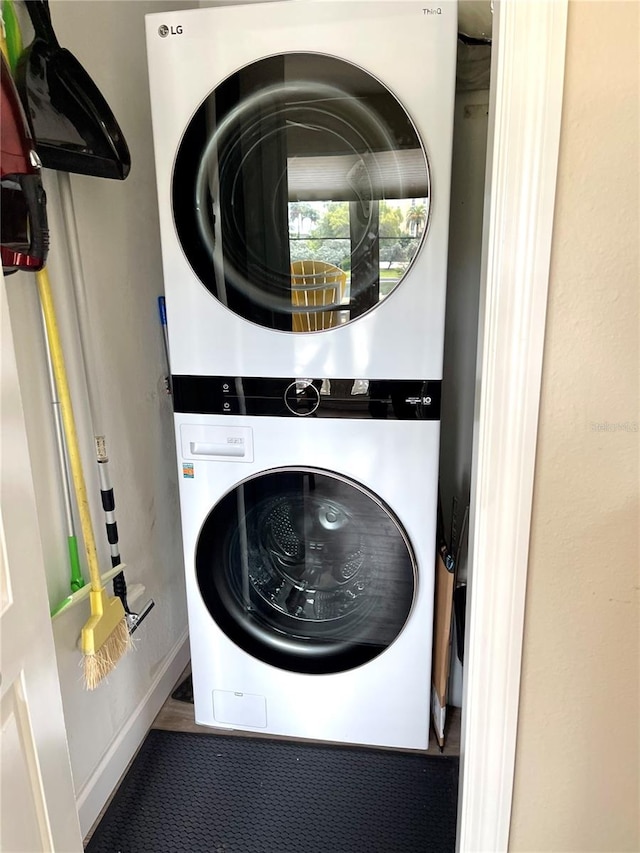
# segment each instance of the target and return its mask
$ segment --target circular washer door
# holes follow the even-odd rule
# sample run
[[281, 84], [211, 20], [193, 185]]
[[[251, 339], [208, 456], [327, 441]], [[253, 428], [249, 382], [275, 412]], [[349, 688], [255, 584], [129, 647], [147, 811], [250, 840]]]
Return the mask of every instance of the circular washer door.
[[392, 512], [370, 492], [350, 481], [324, 471], [309, 469], [286, 469], [258, 475], [237, 486], [214, 507], [203, 525], [196, 548], [196, 579], [205, 604], [216, 623], [233, 642], [255, 658], [288, 671], [307, 673], [337, 673], [367, 663], [385, 650], [401, 632], [411, 610], [416, 584], [416, 562], [404, 531]]
[[414, 124], [396, 97], [376, 78], [346, 61], [312, 53], [294, 53], [263, 59], [237, 71], [213, 90], [194, 114], [181, 141], [175, 161], [172, 189], [175, 227], [185, 255], [199, 279], [224, 304], [244, 318], [269, 328], [301, 333], [319, 331], [349, 322], [376, 307], [402, 280], [425, 235], [429, 216], [430, 178], [426, 155]]

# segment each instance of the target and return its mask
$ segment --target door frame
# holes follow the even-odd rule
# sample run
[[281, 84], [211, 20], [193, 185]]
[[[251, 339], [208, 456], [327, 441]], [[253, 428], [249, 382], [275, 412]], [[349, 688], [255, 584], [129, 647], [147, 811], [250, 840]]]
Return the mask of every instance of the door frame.
[[15, 336], [11, 325], [4, 274], [0, 269], [0, 405], [2, 437], [0, 444], [0, 613], [2, 642], [0, 688], [3, 776], [10, 774], [10, 792], [3, 791], [3, 823], [0, 829], [0, 848], [25, 849], [82, 853], [82, 839], [72, 774], [45, 578], [45, 558], [38, 519], [22, 396], [15, 355]]
[[501, 0], [495, 5], [494, 16], [484, 219], [469, 543], [469, 591], [465, 641], [460, 784], [457, 848], [460, 853], [508, 850], [515, 763], [528, 557], [544, 341], [562, 107], [568, 0]]

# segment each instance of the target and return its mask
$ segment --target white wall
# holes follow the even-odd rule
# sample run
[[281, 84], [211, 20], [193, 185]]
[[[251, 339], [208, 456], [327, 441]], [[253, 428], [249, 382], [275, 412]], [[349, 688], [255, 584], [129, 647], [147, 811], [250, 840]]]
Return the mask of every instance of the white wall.
[[[71, 176], [91, 320], [90, 338], [98, 366], [93, 380], [104, 410], [103, 427], [107, 435], [121, 549], [129, 588], [142, 583], [147, 593], [132, 608], [152, 596], [157, 605], [136, 634], [136, 650], [123, 659], [106, 683], [90, 694], [83, 689], [77, 640], [88, 615], [88, 604], [79, 606], [54, 622], [56, 649], [74, 780], [86, 831], [110, 774], [99, 777], [112, 757], [111, 770], [128, 759], [146, 725], [154, 702], [162, 701], [186, 661], [186, 620], [171, 403], [164, 390], [165, 360], [156, 300], [163, 291], [144, 35], [144, 14], [180, 5], [155, 2], [54, 2], [50, 9], [58, 38], [78, 59], [101, 89], [117, 118], [131, 150], [132, 171], [125, 182], [80, 176]], [[51, 604], [68, 592], [66, 538], [38, 303], [33, 276], [21, 272], [6, 280], [25, 410]], [[51, 235], [49, 267], [80, 433], [101, 567], [110, 568], [82, 376], [79, 344], [55, 172], [45, 172]], [[149, 705], [145, 704], [164, 673], [166, 678]]]
[[570, 2], [565, 83], [532, 522], [510, 851], [599, 851], [638, 851], [640, 847], [640, 677], [639, 426], [640, 416], [639, 377], [640, 91], [640, 4], [624, 2]]

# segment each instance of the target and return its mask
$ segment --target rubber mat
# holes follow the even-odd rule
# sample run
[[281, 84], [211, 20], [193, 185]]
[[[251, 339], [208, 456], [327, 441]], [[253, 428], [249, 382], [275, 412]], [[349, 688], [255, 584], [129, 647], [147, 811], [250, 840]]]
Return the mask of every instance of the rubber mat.
[[454, 853], [455, 843], [458, 758], [452, 757], [240, 737], [151, 730], [88, 844], [87, 853], [247, 853], [439, 853]]

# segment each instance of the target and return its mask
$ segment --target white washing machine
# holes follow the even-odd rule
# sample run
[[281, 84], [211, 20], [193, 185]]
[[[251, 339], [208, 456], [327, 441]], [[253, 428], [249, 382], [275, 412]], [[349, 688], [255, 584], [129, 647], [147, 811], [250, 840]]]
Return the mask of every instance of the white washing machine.
[[172, 374], [185, 375], [371, 377], [378, 379], [441, 379], [458, 7], [450, 0], [432, 6], [400, 0], [377, 2], [309, 0], [305, 2], [271, 2], [147, 15], [147, 44], [162, 247]]
[[194, 378], [177, 394], [175, 419], [196, 722], [207, 726], [304, 738], [403, 748], [428, 748], [439, 426], [438, 383], [334, 381], [288, 380]]

